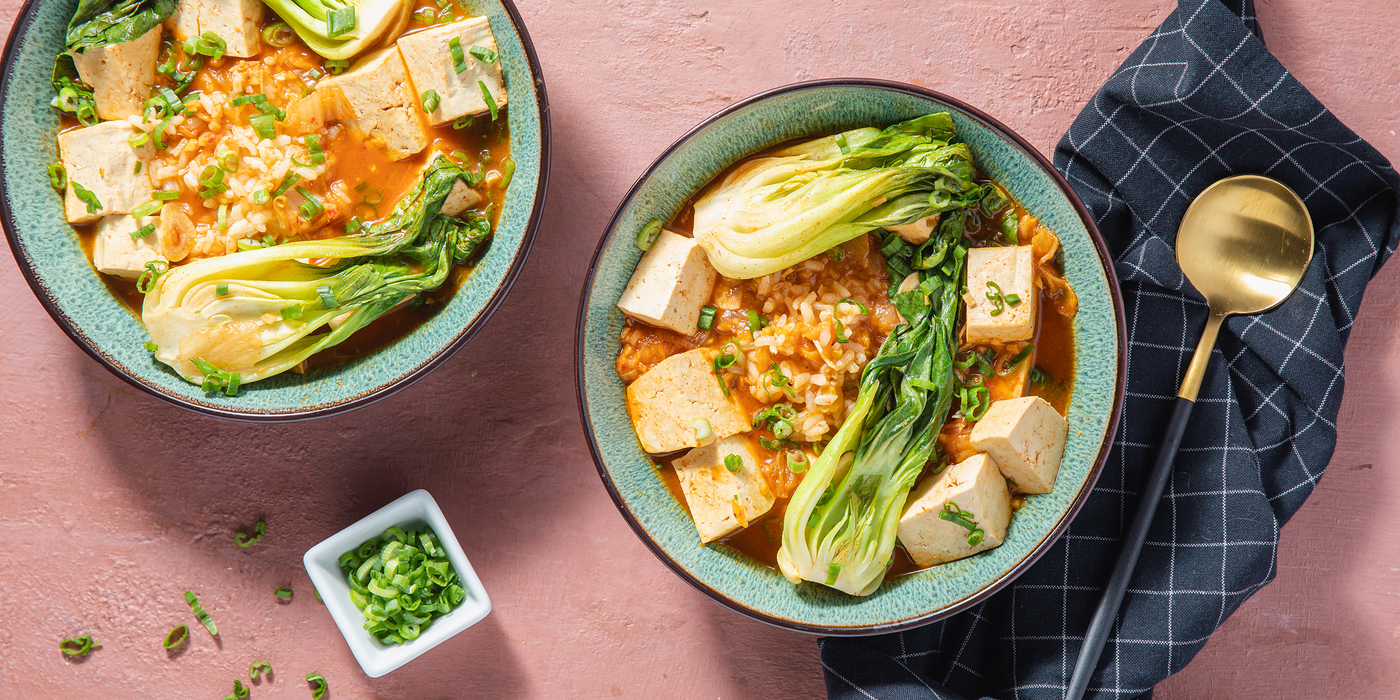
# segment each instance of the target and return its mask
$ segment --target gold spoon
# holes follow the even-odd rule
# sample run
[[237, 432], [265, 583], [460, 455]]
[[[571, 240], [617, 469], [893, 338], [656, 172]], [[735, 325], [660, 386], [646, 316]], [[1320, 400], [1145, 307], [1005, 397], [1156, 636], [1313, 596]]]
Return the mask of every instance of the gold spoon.
[[1127, 533], [1107, 587], [1090, 624], [1065, 696], [1067, 700], [1082, 698], [1114, 622], [1172, 468], [1220, 328], [1227, 316], [1258, 314], [1277, 307], [1294, 291], [1309, 266], [1314, 246], [1314, 229], [1304, 202], [1289, 188], [1274, 179], [1255, 175], [1239, 175], [1220, 180], [1203, 191], [1190, 205], [1177, 231], [1176, 254], [1180, 269], [1209, 305], [1209, 317], [1181, 387], [1156, 462], [1142, 493], [1140, 504]]

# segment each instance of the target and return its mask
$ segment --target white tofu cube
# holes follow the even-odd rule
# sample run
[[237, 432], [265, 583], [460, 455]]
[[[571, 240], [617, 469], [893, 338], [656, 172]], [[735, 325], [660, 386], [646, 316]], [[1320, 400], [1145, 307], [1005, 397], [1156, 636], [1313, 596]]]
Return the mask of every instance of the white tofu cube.
[[93, 258], [93, 265], [99, 272], [129, 278], [138, 277], [145, 269], [146, 264], [154, 261], [169, 262], [159, 251], [159, 237], [154, 231], [138, 239], [132, 237], [133, 233], [148, 225], [158, 226], [159, 217], [151, 216], [138, 220], [125, 214], [103, 217], [96, 225]]
[[733, 398], [725, 395], [713, 370], [712, 361], [718, 354], [716, 350], [700, 348], [666, 358], [630, 384], [627, 389], [628, 409], [641, 445], [646, 452], [656, 454], [666, 453], [699, 445], [693, 425], [697, 419], [707, 419], [714, 439], [720, 439], [751, 430], [749, 417], [739, 409]]
[[694, 239], [663, 229], [653, 246], [642, 256], [617, 305], [626, 314], [651, 325], [668, 328], [687, 335], [695, 333], [701, 309], [710, 297], [716, 274], [703, 249]]
[[467, 185], [465, 181], [458, 179], [441, 207], [441, 214], [456, 217], [473, 208], [483, 200], [480, 194]]
[[[155, 151], [150, 141], [137, 148], [132, 148], [129, 139], [141, 132], [126, 121], [108, 121], [89, 127], [61, 132], [57, 137], [60, 157], [67, 173], [68, 185], [65, 195], [65, 214], [69, 223], [87, 223], [112, 214], [127, 214], [134, 208], [151, 200], [152, 185], [149, 176], [149, 163]], [[95, 211], [89, 211], [88, 204], [79, 199], [75, 188], [77, 184], [90, 191], [97, 198], [98, 206]]]
[[[418, 96], [432, 89], [438, 94], [440, 101], [437, 109], [428, 114], [429, 121], [435, 126], [450, 122], [460, 117], [488, 113], [489, 107], [482, 94], [479, 82], [485, 85], [499, 109], [506, 107], [507, 99], [500, 59], [488, 64], [471, 55], [470, 50], [475, 45], [493, 52], [498, 51], [487, 17], [478, 17], [432, 27], [400, 38], [397, 43]], [[464, 53], [466, 70], [457, 74], [449, 43], [456, 36]]]
[[[968, 343], [1025, 341], [1033, 338], [1037, 314], [1038, 294], [1035, 285], [1034, 253], [1030, 246], [973, 248], [969, 250], [967, 260], [967, 278], [968, 296], [964, 299], [967, 305], [966, 338]], [[1020, 300], [1014, 304], [1005, 304], [1001, 312], [994, 315], [996, 304], [986, 296], [992, 289], [987, 282], [998, 284], [1003, 295], [1016, 295]]]
[[928, 241], [932, 232], [937, 226], [941, 218], [941, 214], [934, 214], [911, 223], [884, 227], [894, 232], [907, 242], [914, 245], [919, 245]]
[[91, 48], [73, 56], [75, 66], [82, 81], [93, 88], [95, 105], [99, 117], [104, 120], [124, 119], [141, 113], [144, 101], [148, 98], [157, 76], [156, 67], [162, 32], [158, 25], [139, 38], [127, 42]]
[[192, 36], [198, 36], [211, 31], [226, 42], [226, 55], [235, 57], [248, 58], [257, 55], [261, 48], [260, 30], [264, 12], [264, 6], [261, 0], [178, 0], [174, 12], [164, 23], [177, 40], [182, 42]]
[[970, 439], [974, 447], [992, 456], [1006, 478], [1013, 482], [1019, 491], [1029, 494], [1050, 493], [1053, 489], [1067, 439], [1067, 421], [1047, 402], [1036, 395], [994, 402], [983, 417], [973, 428]]
[[[695, 449], [672, 463], [702, 543], [709, 543], [746, 527], [769, 511], [775, 502], [775, 497], [761, 472], [746, 435], [741, 434], [725, 438]], [[738, 456], [742, 468], [733, 472], [725, 465], [725, 458], [730, 455]]]
[[348, 72], [324, 79], [318, 85], [317, 90], [338, 90], [355, 117], [344, 122], [369, 142], [385, 150], [392, 159], [400, 160], [423, 150], [430, 143], [422, 120], [418, 99], [409, 83], [403, 60], [395, 48], [391, 47], [362, 57]]
[[[912, 491], [898, 527], [898, 537], [914, 562], [920, 566], [929, 566], [949, 562], [998, 546], [1004, 541], [1012, 513], [1010, 495], [1006, 482], [992, 459], [983, 453], [949, 466], [939, 475], [927, 478]], [[968, 544], [973, 531], [958, 521], [945, 519], [940, 515], [945, 509], [960, 513], [962, 518], [982, 531], [980, 543]]]

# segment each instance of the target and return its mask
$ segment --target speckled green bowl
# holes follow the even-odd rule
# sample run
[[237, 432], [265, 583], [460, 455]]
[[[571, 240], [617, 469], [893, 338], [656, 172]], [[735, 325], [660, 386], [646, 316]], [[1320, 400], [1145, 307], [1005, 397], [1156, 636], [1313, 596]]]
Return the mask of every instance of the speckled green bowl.
[[77, 0], [27, 0], [11, 31], [0, 68], [0, 218], [15, 256], [34, 293], [63, 330], [91, 356], [137, 388], [185, 408], [221, 417], [259, 421], [299, 420], [338, 413], [369, 404], [420, 379], [462, 347], [487, 320], [506, 295], [526, 257], [542, 212], [549, 162], [549, 123], [545, 90], [534, 48], [511, 0], [466, 0], [464, 4], [474, 15], [488, 16], [496, 39], [510, 97], [511, 149], [516, 166], [494, 237], [472, 274], [444, 310], [388, 349], [343, 365], [299, 375], [288, 373], [245, 387], [239, 396], [207, 395], [152, 358], [142, 345], [149, 338], [141, 325], [109, 292], [81, 250], [78, 237], [64, 221], [60, 196], [48, 186], [47, 165], [57, 159], [55, 135], [60, 118], [48, 105], [52, 95], [49, 75]]
[[[908, 628], [954, 614], [993, 594], [1036, 560], [1062, 532], [1089, 493], [1105, 458], [1121, 405], [1125, 351], [1121, 301], [1105, 247], [1082, 203], [1049, 163], [1025, 141], [982, 112], [941, 94], [902, 84], [870, 80], [839, 80], [802, 83], [773, 90], [729, 107], [686, 134], [658, 158], [625, 197], [598, 246], [581, 301], [577, 343], [578, 390], [585, 431], [602, 478], [623, 516], [658, 557], [690, 584], [725, 605], [757, 619], [783, 627], [820, 634], [868, 634]], [[669, 220], [698, 188], [739, 158], [784, 141], [867, 125], [882, 126], [937, 111], [950, 111], [960, 135], [971, 147], [982, 170], [1007, 188], [1018, 201], [1061, 236], [1067, 276], [1079, 294], [1080, 308], [1074, 320], [1075, 372], [1068, 443], [1054, 492], [1032, 497], [1013, 519], [1004, 545], [957, 562], [886, 581], [874, 595], [856, 598], [811, 582], [792, 586], [780, 574], [723, 545], [701, 546], [693, 523], [656, 474], [637, 442], [625, 405], [624, 386], [614, 369], [624, 317], [615, 305], [641, 254], [634, 244], [636, 231], [650, 219]]]

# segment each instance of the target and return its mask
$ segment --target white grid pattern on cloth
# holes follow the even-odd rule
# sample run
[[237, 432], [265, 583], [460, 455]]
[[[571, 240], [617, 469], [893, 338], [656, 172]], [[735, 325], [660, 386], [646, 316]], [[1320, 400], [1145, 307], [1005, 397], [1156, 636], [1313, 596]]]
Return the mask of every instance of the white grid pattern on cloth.
[[1078, 118], [1057, 148], [1056, 165], [1084, 200], [1111, 249], [1123, 292], [1129, 337], [1124, 411], [1108, 462], [1089, 501], [1062, 538], [1015, 583], [967, 613], [899, 635], [821, 641], [830, 697], [888, 700], [977, 697], [1060, 698], [1117, 551], [1207, 311], [1174, 262], [1175, 228], [1191, 199], [1213, 181], [1238, 173], [1263, 173], [1285, 182], [1305, 199], [1316, 227], [1318, 250], [1297, 294], [1267, 315], [1231, 319], [1221, 334], [1164, 498], [1088, 696], [1095, 698], [1149, 697], [1154, 684], [1182, 668], [1237, 606], [1274, 577], [1279, 529], [1310, 494], [1332, 454], [1344, 378], [1343, 349], [1366, 285], [1400, 241], [1400, 180], [1388, 163], [1315, 100], [1264, 48], [1250, 0], [1181, 0], [1179, 8], [1124, 63]]

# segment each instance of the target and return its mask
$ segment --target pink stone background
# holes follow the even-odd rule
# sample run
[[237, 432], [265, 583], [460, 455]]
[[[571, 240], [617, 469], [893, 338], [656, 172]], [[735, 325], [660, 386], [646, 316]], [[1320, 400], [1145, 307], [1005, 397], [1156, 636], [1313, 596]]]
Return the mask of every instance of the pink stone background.
[[[315, 669], [328, 677], [334, 698], [811, 698], [824, 693], [815, 639], [763, 626], [714, 604], [669, 573], [631, 533], [604, 492], [584, 444], [572, 387], [572, 321], [589, 256], [618, 199], [660, 150], [712, 112], [755, 92], [797, 80], [856, 75], [907, 81], [945, 91], [995, 115], [1047, 153], [1096, 88], [1174, 6], [1167, 0], [948, 0], [938, 3], [744, 1], [732, 3], [520, 0], [547, 78], [554, 128], [553, 186], [537, 243], [512, 295], [472, 343], [433, 375], [390, 399], [347, 416], [288, 426], [243, 425], [194, 416], [132, 390], [73, 346], [34, 300], [7, 249], [0, 258], [0, 611], [0, 698], [217, 698], [255, 661], [270, 661], [277, 673], [254, 697], [308, 698], [302, 675]], [[1158, 698], [1398, 697], [1397, 639], [1400, 635], [1400, 411], [1399, 266], [1392, 264], [1375, 280], [1352, 333], [1337, 455], [1310, 502], [1283, 531], [1277, 580], [1244, 605], [1186, 670], [1160, 685]], [[481, 623], [384, 679], [365, 678], [311, 590], [299, 558], [312, 544], [411, 489], [433, 492], [493, 598], [495, 611]], [[1258, 13], [1274, 53], [1331, 109], [1393, 161], [1400, 160], [1400, 70], [1394, 58], [1394, 0], [1261, 0]], [[181, 595], [196, 590], [223, 632], [220, 645], [196, 626], [189, 650], [171, 660], [158, 644], [168, 629], [194, 621]], [[83, 663], [68, 663], [55, 648], [58, 639], [86, 632], [105, 644]], [[232, 533], [262, 517], [270, 524], [266, 539], [246, 551], [232, 546]], [[13, 22], [20, 0], [0, 0], [0, 27]], [[290, 584], [297, 595], [281, 605], [271, 591]]]

